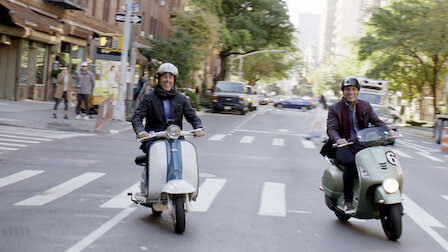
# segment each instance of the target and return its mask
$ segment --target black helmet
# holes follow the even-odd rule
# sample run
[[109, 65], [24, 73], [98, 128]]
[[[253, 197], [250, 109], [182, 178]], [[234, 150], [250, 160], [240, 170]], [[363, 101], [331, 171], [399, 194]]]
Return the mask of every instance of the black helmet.
[[358, 92], [360, 89], [361, 88], [359, 83], [357, 79], [353, 77], [348, 77], [346, 78], [345, 78], [341, 84], [341, 89], [343, 92], [344, 88], [345, 87], [350, 86], [354, 86], [358, 88]]

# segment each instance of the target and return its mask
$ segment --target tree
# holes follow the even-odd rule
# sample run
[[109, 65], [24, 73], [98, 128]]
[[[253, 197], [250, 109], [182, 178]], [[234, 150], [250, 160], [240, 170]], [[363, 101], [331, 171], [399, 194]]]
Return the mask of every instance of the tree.
[[[417, 85], [413, 88], [407, 87], [411, 90], [416, 90], [421, 94], [424, 85], [429, 85], [434, 99], [434, 110], [437, 106], [436, 95], [437, 86], [443, 81], [443, 76], [446, 72], [448, 56], [448, 17], [446, 14], [448, 11], [448, 1], [440, 0], [397, 0], [388, 7], [376, 10], [371, 19], [367, 24], [368, 29], [366, 35], [360, 39], [360, 46], [359, 55], [361, 60], [365, 60], [372, 57], [382, 59], [375, 62], [375, 66], [370, 73], [377, 73], [381, 71], [402, 80], [406, 80], [412, 75], [414, 79], [407, 84], [409, 85]], [[408, 69], [404, 71], [399, 68]], [[413, 71], [410, 75], [409, 71]]]
[[[222, 26], [220, 32], [220, 36], [221, 46], [219, 54], [221, 61], [221, 71], [218, 77], [219, 81], [225, 79], [228, 69], [227, 61], [230, 55], [240, 55], [269, 48], [274, 48], [278, 49], [285, 48], [292, 48], [293, 46], [291, 42], [294, 29], [289, 20], [286, 10], [286, 6], [283, 1], [273, 0], [222, 0], [216, 2], [213, 8], [212, 12], [217, 14]], [[198, 0], [202, 2], [211, 2], [206, 0]]]

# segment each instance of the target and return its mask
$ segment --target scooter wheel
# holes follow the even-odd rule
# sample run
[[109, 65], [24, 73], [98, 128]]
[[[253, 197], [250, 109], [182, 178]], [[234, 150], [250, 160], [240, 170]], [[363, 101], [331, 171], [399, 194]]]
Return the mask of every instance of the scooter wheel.
[[155, 209], [153, 207], [152, 210], [152, 215], [155, 216], [160, 216], [162, 213], [162, 211], [153, 210]]
[[400, 238], [402, 230], [401, 208], [400, 204], [393, 204], [395, 205], [385, 206], [381, 211], [381, 221], [383, 229], [386, 235], [389, 240], [395, 241]]
[[185, 214], [184, 203], [184, 199], [183, 195], [177, 195], [172, 198], [174, 210], [174, 224], [175, 232], [179, 234], [182, 234], [185, 230]]
[[336, 217], [341, 221], [345, 222], [349, 220], [352, 217], [348, 215], [347, 215], [344, 213], [340, 211], [336, 210], [335, 213]]

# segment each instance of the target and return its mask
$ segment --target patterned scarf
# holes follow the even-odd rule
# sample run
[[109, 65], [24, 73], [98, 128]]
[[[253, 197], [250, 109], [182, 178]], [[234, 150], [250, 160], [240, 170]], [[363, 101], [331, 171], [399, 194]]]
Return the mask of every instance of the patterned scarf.
[[157, 84], [158, 85], [155, 85], [154, 91], [157, 97], [158, 97], [162, 100], [171, 99], [175, 97], [177, 93], [176, 90], [176, 89], [173, 85], [173, 88], [169, 91], [168, 92], [164, 90]]

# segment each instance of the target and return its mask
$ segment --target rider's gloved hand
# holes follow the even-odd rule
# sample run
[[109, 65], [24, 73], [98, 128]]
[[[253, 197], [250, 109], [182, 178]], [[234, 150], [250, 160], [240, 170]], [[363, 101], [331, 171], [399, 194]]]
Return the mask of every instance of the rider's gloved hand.
[[200, 137], [204, 135], [204, 130], [202, 129], [203, 130], [198, 130], [194, 132], [194, 136], [196, 137]]
[[141, 132], [137, 134], [139, 135], [136, 137], [140, 138], [143, 138], [148, 136], [150, 134], [148, 132], [144, 131]]
[[338, 139], [336, 142], [337, 145], [347, 144], [345, 143], [349, 142], [345, 139], [343, 137], [342, 139]]

